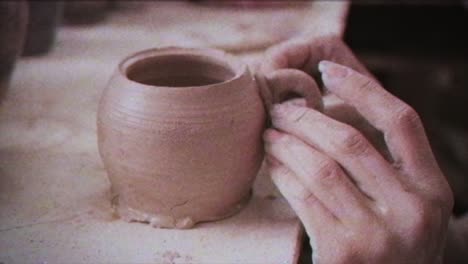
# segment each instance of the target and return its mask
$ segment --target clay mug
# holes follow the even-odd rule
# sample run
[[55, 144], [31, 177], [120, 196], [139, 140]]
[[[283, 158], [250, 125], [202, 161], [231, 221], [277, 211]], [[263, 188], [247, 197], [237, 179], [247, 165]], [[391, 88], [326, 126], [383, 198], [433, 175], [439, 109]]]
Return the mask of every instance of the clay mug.
[[17, 58], [21, 53], [26, 31], [26, 25], [28, 18], [28, 9], [26, 1], [0, 1], [0, 101], [2, 101], [7, 91], [10, 81], [11, 75], [13, 71]]
[[262, 134], [265, 128], [266, 114], [259, 87], [267, 84], [272, 80], [283, 82], [291, 81], [294, 87], [279, 89], [277, 85], [269, 94], [270, 103], [288, 90], [310, 99], [314, 104], [319, 98], [313, 89], [304, 86], [314, 81], [307, 75], [295, 70], [283, 70], [258, 84], [247, 66], [231, 55], [218, 50], [169, 47], [142, 51], [122, 60], [102, 95], [98, 111], [98, 142], [99, 150], [111, 183], [114, 206], [120, 217], [127, 221], [147, 222], [155, 227], [170, 228], [188, 228], [199, 222], [222, 219], [239, 211], [249, 199], [253, 182], [263, 160]]

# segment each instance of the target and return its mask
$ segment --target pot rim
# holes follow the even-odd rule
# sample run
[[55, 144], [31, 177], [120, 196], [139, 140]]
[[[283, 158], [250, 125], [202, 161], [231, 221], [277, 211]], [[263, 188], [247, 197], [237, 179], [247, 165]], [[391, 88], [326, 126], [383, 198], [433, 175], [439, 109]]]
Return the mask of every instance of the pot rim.
[[[159, 47], [142, 50], [129, 55], [122, 60], [118, 65], [118, 72], [125, 80], [143, 87], [152, 88], [150, 89], [160, 88], [167, 89], [165, 88], [176, 89], [197, 89], [210, 88], [218, 86], [223, 86], [233, 82], [243, 77], [249, 70], [247, 64], [240, 61], [237, 57], [222, 50], [211, 48], [195, 48], [171, 46]], [[128, 73], [132, 66], [143, 60], [160, 56], [181, 55], [185, 54], [193, 56], [207, 57], [226, 65], [234, 74], [234, 76], [224, 81], [205, 85], [195, 86], [169, 86], [151, 85], [136, 81], [128, 77]]]

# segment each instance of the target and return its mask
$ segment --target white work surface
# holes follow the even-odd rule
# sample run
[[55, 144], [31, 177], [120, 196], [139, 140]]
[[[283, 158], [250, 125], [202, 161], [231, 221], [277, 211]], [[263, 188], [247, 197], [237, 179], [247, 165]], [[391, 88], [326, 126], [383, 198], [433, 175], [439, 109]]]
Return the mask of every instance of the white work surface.
[[[324, 29], [339, 32], [342, 26], [337, 21], [346, 12], [347, 4], [342, 2], [317, 2], [296, 10], [262, 9], [244, 10], [240, 13], [224, 8], [168, 1], [159, 3], [148, 2], [137, 4], [115, 11], [102, 23], [84, 27], [63, 26], [59, 28], [56, 45], [51, 53], [39, 57], [23, 58], [18, 62], [7, 99], [2, 103], [0, 115], [0, 263], [258, 263], [293, 263], [297, 262], [303, 232], [300, 223], [285, 201], [277, 192], [264, 172], [260, 173], [254, 187], [254, 195], [245, 209], [233, 217], [220, 221], [200, 224], [189, 230], [156, 229], [144, 224], [123, 222], [113, 214], [110, 204], [109, 182], [98, 154], [95, 123], [97, 104], [101, 92], [120, 59], [132, 52], [147, 48], [168, 45], [199, 46], [212, 46], [238, 52], [247, 50], [239, 45], [251, 40], [251, 47], [258, 50], [273, 44], [248, 32], [256, 20], [289, 17], [285, 21], [295, 22], [297, 32]], [[239, 27], [238, 20], [242, 20], [244, 33], [232, 33]], [[249, 62], [255, 55], [242, 55]], [[178, 30], [186, 28], [191, 34]], [[212, 27], [207, 32], [204, 27]], [[272, 43], [282, 39], [272, 39]]]

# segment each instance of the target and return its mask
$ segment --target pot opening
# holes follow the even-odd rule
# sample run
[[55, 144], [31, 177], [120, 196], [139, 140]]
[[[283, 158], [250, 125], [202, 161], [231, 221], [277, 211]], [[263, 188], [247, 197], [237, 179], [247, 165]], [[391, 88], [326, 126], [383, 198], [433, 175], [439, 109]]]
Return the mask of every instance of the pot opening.
[[184, 87], [205, 86], [225, 82], [237, 76], [234, 68], [222, 60], [211, 56], [196, 54], [165, 54], [141, 59], [129, 66], [126, 72], [127, 78], [136, 82], [147, 85], [169, 87]]

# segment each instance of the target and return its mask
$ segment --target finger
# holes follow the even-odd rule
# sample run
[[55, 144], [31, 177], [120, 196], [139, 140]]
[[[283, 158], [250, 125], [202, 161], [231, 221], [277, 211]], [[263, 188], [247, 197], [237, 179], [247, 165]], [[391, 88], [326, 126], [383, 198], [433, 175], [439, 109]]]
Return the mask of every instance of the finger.
[[383, 132], [387, 144], [394, 161], [413, 177], [417, 177], [416, 181], [421, 180], [420, 175], [424, 178], [431, 176], [428, 175], [438, 175], [438, 173], [431, 173], [427, 175], [419, 170], [422, 168], [428, 168], [433, 171], [438, 168], [435, 161], [422, 124], [418, 115], [412, 108], [399, 99], [392, 95], [383, 88], [375, 81], [346, 67], [330, 62], [324, 61], [320, 63], [320, 69], [324, 83], [329, 90], [348, 103], [356, 108], [360, 114], [364, 116], [372, 125]]
[[291, 104], [304, 107], [307, 107], [307, 103], [305, 99], [303, 98], [295, 98], [284, 102], [284, 104]]
[[327, 209], [323, 205], [297, 178], [288, 168], [280, 164], [275, 165], [269, 165], [269, 169], [272, 180], [282, 194], [300, 219], [304, 226], [308, 235], [310, 236], [312, 244], [316, 244], [315, 242], [322, 232], [328, 233], [334, 230], [339, 223], [336, 217]]
[[395, 190], [399, 191], [403, 188], [401, 182], [395, 176], [396, 171], [367, 140], [361, 133], [352, 127], [332, 119], [319, 112], [312, 109], [291, 104], [282, 103], [274, 106], [271, 112], [271, 119], [274, 127], [286, 132], [299, 138], [320, 151], [338, 162], [346, 171], [360, 189], [367, 195], [376, 200], [390, 200]]
[[324, 107], [323, 113], [327, 116], [342, 123], [347, 124], [355, 128], [362, 133], [383, 157], [387, 160], [391, 161], [392, 159], [388, 150], [382, 133], [373, 126], [352, 106], [346, 103], [335, 95], [330, 93], [323, 97]]
[[300, 40], [294, 40], [292, 41], [285, 42], [268, 49], [266, 52], [264, 60], [261, 66], [261, 71], [264, 73], [270, 73], [276, 70], [283, 69], [293, 68], [294, 69], [302, 69], [308, 58], [310, 54], [309, 51], [308, 43]]
[[286, 69], [288, 68], [299, 69], [311, 74], [316, 71], [316, 66], [320, 60], [331, 60], [350, 67], [361, 73], [372, 76], [364, 66], [356, 57], [347, 45], [338, 37], [331, 35], [310, 39], [297, 39], [274, 46], [266, 52], [264, 61], [261, 66], [261, 72], [268, 73], [280, 69]]
[[266, 152], [274, 157], [294, 173], [298, 178], [323, 204], [330, 211], [341, 221], [346, 222], [355, 222], [361, 220], [371, 212], [369, 206], [370, 200], [359, 191], [349, 179], [337, 163], [314, 149], [300, 140], [292, 136], [270, 129], [265, 132], [264, 138], [266, 142]]
[[315, 109], [322, 110], [323, 106], [322, 97], [319, 89], [314, 79], [302, 71], [291, 69], [283, 69], [274, 71], [266, 76], [269, 88], [272, 93], [272, 102], [273, 104], [282, 102], [292, 98], [297, 98], [297, 97], [306, 99], [307, 106]]

